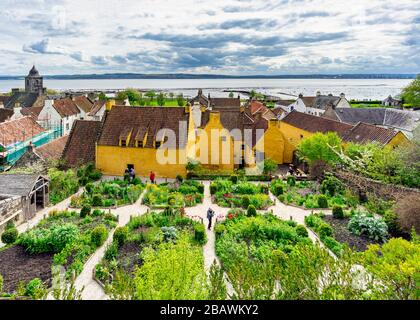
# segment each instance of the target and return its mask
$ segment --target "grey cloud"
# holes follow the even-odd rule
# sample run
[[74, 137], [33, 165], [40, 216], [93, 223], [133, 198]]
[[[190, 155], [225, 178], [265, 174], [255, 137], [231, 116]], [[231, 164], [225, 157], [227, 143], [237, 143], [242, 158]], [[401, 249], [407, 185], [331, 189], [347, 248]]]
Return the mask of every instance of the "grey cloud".
[[50, 40], [51, 39], [47, 38], [28, 45], [24, 45], [23, 47], [23, 51], [31, 53], [50, 54], [63, 54], [63, 52], [58, 50], [51, 49], [50, 46]]
[[249, 29], [268, 28], [272, 28], [277, 26], [277, 20], [268, 19], [256, 18], [254, 19], [230, 20], [220, 23], [212, 23], [201, 25], [197, 28], [200, 30], [217, 29], [223, 29], [225, 30], [237, 28], [242, 29]]
[[91, 58], [91, 62], [96, 65], [107, 65], [108, 63], [107, 59], [103, 56], [92, 56]]

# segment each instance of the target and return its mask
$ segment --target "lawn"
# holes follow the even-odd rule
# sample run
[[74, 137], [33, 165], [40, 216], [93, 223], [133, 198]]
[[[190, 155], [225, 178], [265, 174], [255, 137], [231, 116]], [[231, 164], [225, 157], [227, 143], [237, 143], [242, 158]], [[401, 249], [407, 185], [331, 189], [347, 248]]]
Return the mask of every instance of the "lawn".
[[213, 202], [223, 207], [234, 207], [247, 209], [250, 205], [254, 206], [258, 210], [266, 209], [273, 204], [268, 194], [268, 186], [264, 184], [256, 184], [245, 181], [227, 180], [219, 179], [212, 182], [210, 186], [210, 190]]
[[108, 247], [102, 260], [96, 267], [95, 275], [105, 286], [112, 298], [141, 300], [148, 299], [204, 299], [207, 293], [205, 285], [206, 281], [202, 246], [206, 241], [204, 226], [182, 215], [182, 211], [176, 211], [171, 215], [165, 215], [152, 212], [140, 217], [133, 218], [125, 227], [121, 227], [116, 230], [112, 244]]

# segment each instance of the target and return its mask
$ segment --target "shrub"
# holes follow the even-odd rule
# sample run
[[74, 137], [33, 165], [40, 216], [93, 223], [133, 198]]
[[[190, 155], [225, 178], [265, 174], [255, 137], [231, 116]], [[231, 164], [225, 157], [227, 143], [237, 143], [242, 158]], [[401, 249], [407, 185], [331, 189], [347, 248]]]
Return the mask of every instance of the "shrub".
[[205, 193], [204, 192], [204, 185], [203, 184], [199, 184], [198, 186], [197, 184], [197, 191], [201, 194]]
[[180, 182], [181, 184], [183, 181], [183, 177], [181, 175], [177, 175], [176, 178], [176, 180]]
[[402, 229], [404, 231], [408, 233], [414, 228], [417, 233], [420, 234], [420, 202], [417, 195], [408, 195], [397, 202], [396, 206], [394, 207], [394, 211], [398, 217], [398, 222]]
[[295, 186], [296, 184], [296, 178], [293, 176], [288, 176], [287, 179], [287, 184], [290, 186]]
[[175, 204], [176, 200], [174, 196], [169, 196], [167, 202], [169, 206], [173, 206]]
[[106, 240], [108, 236], [108, 231], [105, 225], [101, 224], [100, 224], [93, 229], [91, 235], [91, 241], [96, 247], [100, 247]]
[[141, 185], [142, 184], [141, 180], [137, 177], [133, 179], [131, 183], [134, 185]]
[[87, 193], [90, 193], [88, 194], [92, 193], [93, 189], [94, 191], [94, 184], [90, 182], [91, 183], [87, 183], [85, 187]]
[[400, 226], [399, 223], [397, 214], [391, 210], [387, 210], [389, 211], [386, 211], [383, 217], [384, 221], [387, 225], [388, 229], [388, 231], [392, 236], [397, 237], [401, 235], [402, 231]]
[[161, 227], [161, 229], [163, 236], [163, 241], [166, 242], [176, 242], [177, 237], [177, 228], [173, 226], [169, 226], [171, 227]]
[[283, 195], [284, 191], [284, 189], [282, 185], [276, 185], [275, 188], [275, 194], [276, 196]]
[[118, 252], [118, 247], [117, 243], [112, 243], [112, 244], [108, 246], [105, 252], [104, 257], [106, 260], [111, 261], [117, 258]]
[[321, 239], [327, 236], [331, 237], [333, 235], [333, 231], [332, 227], [328, 224], [326, 223], [322, 223], [318, 228], [317, 232], [318, 232]]
[[298, 225], [297, 227], [296, 225], [296, 234], [297, 232], [298, 236], [303, 237], [308, 237], [308, 233], [307, 229], [303, 226], [302, 225]]
[[242, 199], [242, 207], [246, 209], [248, 208], [250, 204], [250, 200], [248, 196], [243, 196]]
[[319, 195], [317, 201], [319, 208], [328, 208], [328, 201], [326, 196], [324, 195]]
[[15, 228], [15, 225], [13, 221], [8, 221], [6, 225], [5, 230], [12, 229], [10, 228]]
[[79, 228], [75, 225], [70, 223], [66, 223], [68, 224], [56, 225], [51, 228], [50, 243], [51, 243], [53, 252], [59, 252], [64, 249], [67, 244], [75, 242], [78, 238], [79, 234]]
[[210, 185], [210, 192], [213, 196], [213, 194], [217, 193], [218, 190], [216, 182], [215, 184], [213, 181]]
[[357, 235], [365, 235], [371, 239], [384, 242], [388, 235], [388, 230], [387, 225], [382, 218], [376, 218], [362, 213], [358, 213], [353, 216], [350, 220], [348, 225], [348, 229], [353, 233]]
[[4, 280], [1, 274], [0, 275], [0, 294], [1, 294], [3, 290], [3, 286]]
[[270, 193], [269, 192], [269, 188], [268, 185], [262, 184], [261, 183], [260, 190], [261, 188], [261, 193], [266, 194]]
[[195, 240], [201, 244], [204, 244], [206, 241], [206, 237], [205, 228], [203, 224], [196, 224], [194, 227], [194, 236]]
[[238, 176], [236, 175], [231, 175], [230, 180], [231, 180], [233, 184], [237, 184], [238, 180]]
[[166, 206], [163, 212], [163, 215], [168, 216], [172, 216], [174, 214], [174, 210], [173, 210], [172, 206]]
[[25, 293], [25, 295], [30, 297], [33, 299], [38, 300], [36, 299], [41, 299], [45, 296], [47, 291], [41, 279], [37, 278], [35, 278], [28, 282], [26, 286]]
[[345, 218], [344, 217], [344, 212], [342, 207], [340, 206], [335, 205], [332, 210], [333, 217], [339, 219]]
[[118, 245], [120, 247], [125, 243], [128, 238], [129, 232], [128, 228], [124, 226], [125, 227], [118, 227], [115, 231], [113, 237], [113, 239]]
[[250, 217], [254, 217], [258, 214], [257, 213], [255, 206], [251, 205], [249, 205], [247, 209], [247, 216]]
[[321, 188], [322, 193], [326, 194], [327, 193], [333, 196], [337, 193], [343, 192], [344, 188], [343, 183], [338, 179], [336, 177], [329, 173], [328, 172], [325, 176], [324, 180], [322, 181]]
[[101, 194], [94, 194], [92, 197], [92, 206], [97, 207], [101, 207], [103, 204], [103, 199]]
[[3, 233], [1, 237], [2, 242], [6, 244], [10, 244], [15, 243], [18, 238], [19, 232], [18, 234], [18, 230], [14, 227], [12, 227], [7, 229], [6, 229]]
[[92, 212], [92, 216], [93, 216], [95, 217], [104, 215], [104, 211], [98, 209], [94, 209]]
[[83, 206], [80, 212], [80, 216], [81, 218], [85, 218], [86, 216], [90, 215], [91, 211], [91, 207], [86, 205], [84, 206]]
[[214, 231], [215, 231], [216, 236], [221, 236], [226, 230], [226, 228], [224, 224], [218, 224], [220, 223], [216, 224]]

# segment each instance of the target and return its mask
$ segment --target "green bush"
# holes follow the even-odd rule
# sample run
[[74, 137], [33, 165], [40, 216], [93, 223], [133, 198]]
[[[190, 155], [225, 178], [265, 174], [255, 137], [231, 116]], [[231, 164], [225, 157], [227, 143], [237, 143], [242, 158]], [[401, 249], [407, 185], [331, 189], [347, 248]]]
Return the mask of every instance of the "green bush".
[[276, 196], [283, 195], [284, 191], [284, 189], [282, 185], [276, 185], [275, 188], [275, 194]]
[[25, 295], [31, 297], [31, 298], [36, 300], [41, 299], [45, 297], [47, 291], [41, 279], [37, 278], [35, 278], [28, 282], [25, 289]]
[[213, 194], [217, 193], [218, 190], [216, 182], [215, 184], [213, 181], [210, 185], [210, 192], [213, 196]]
[[100, 224], [93, 229], [91, 235], [91, 241], [96, 247], [100, 247], [106, 240], [108, 236], [108, 231], [105, 225], [101, 224]]
[[85, 218], [87, 216], [91, 214], [91, 207], [86, 205], [84, 206], [83, 206], [80, 212], [80, 216], [81, 218]]
[[93, 189], [94, 191], [94, 184], [90, 182], [91, 183], [87, 183], [85, 187], [87, 193], [90, 193], [88, 194], [92, 193]]
[[387, 225], [388, 229], [388, 231], [392, 236], [396, 237], [400, 236], [402, 232], [401, 227], [398, 221], [398, 215], [394, 212], [391, 210], [387, 210], [384, 215], [383, 217], [384, 221]]
[[243, 196], [242, 199], [242, 207], [246, 209], [249, 207], [250, 203], [250, 198], [247, 196]]
[[340, 206], [334, 206], [332, 210], [333, 217], [339, 219], [345, 218], [344, 217], [344, 212], [342, 207]]
[[303, 237], [308, 237], [308, 232], [306, 228], [305, 227], [301, 225], [297, 225], [296, 228], [296, 234], [297, 232], [298, 236]]
[[317, 203], [320, 209], [321, 208], [328, 208], [328, 200], [326, 196], [321, 194], [321, 195], [318, 196]]
[[321, 239], [327, 236], [332, 236], [333, 234], [333, 229], [329, 224], [325, 223], [323, 223], [318, 227], [317, 231]]
[[104, 257], [106, 260], [111, 261], [117, 258], [118, 252], [118, 247], [117, 243], [112, 243], [112, 244], [108, 246], [105, 252]]
[[101, 194], [94, 194], [92, 197], [92, 206], [96, 207], [100, 207], [103, 206], [103, 199]]
[[385, 219], [380, 218], [376, 218], [362, 213], [356, 213], [350, 220], [348, 225], [348, 229], [353, 233], [357, 235], [365, 235], [372, 239], [376, 241], [380, 241], [385, 242], [388, 236], [388, 229], [387, 225], [384, 220]]
[[258, 214], [257, 213], [255, 206], [251, 205], [249, 205], [247, 209], [247, 216], [250, 217], [254, 217]]
[[5, 230], [2, 234], [1, 239], [4, 244], [10, 244], [15, 243], [18, 238], [19, 232], [18, 234], [18, 230], [14, 227], [13, 227]]
[[204, 244], [206, 241], [206, 235], [205, 228], [203, 224], [196, 224], [194, 227], [194, 236], [195, 240], [201, 244]]
[[181, 184], [183, 181], [183, 177], [181, 175], [177, 175], [176, 178], [176, 180], [180, 182]]
[[137, 177], [133, 179], [131, 183], [134, 185], [141, 185], [142, 184], [141, 180]]
[[296, 178], [293, 176], [288, 176], [287, 179], [287, 184], [290, 186], [295, 186], [296, 184]]
[[197, 184], [197, 190], [200, 194], [204, 194], [204, 185], [203, 184], [199, 184], [198, 186]]
[[226, 230], [226, 228], [224, 224], [222, 224], [218, 223], [218, 225], [217, 223], [214, 230], [217, 237], [222, 235]]
[[92, 212], [92, 216], [95, 217], [104, 215], [104, 211], [98, 209], [94, 209]]
[[261, 193], [265, 194], [269, 194], [269, 189], [268, 185], [264, 184], [262, 184], [261, 183], [260, 188]]
[[237, 184], [238, 180], [238, 176], [236, 175], [231, 175], [230, 179], [233, 184]]
[[326, 173], [324, 180], [322, 181], [321, 188], [322, 193], [327, 194], [327, 193], [332, 196], [343, 191], [344, 190], [344, 186], [342, 182], [330, 173]]
[[115, 231], [113, 237], [113, 239], [118, 245], [120, 248], [125, 243], [128, 238], [129, 232], [128, 228], [124, 226], [125, 227], [118, 227]]

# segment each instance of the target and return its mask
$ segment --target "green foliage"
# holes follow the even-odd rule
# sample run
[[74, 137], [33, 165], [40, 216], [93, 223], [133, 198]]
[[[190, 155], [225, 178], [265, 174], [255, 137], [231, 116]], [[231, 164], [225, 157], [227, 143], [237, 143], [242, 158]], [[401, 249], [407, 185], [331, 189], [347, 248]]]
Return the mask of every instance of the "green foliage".
[[4, 280], [2, 275], [0, 273], [0, 295], [3, 291], [3, 288]]
[[194, 237], [197, 242], [201, 244], [207, 243], [206, 242], [207, 240], [206, 235], [205, 228], [203, 224], [196, 224], [194, 227]]
[[236, 175], [231, 175], [230, 179], [233, 184], [236, 184], [238, 181], [238, 176]]
[[103, 201], [102, 196], [101, 194], [94, 194], [92, 197], [92, 206], [97, 207], [101, 207], [103, 205]]
[[159, 92], [159, 93], [156, 98], [157, 103], [159, 106], [163, 106], [165, 105], [166, 97], [164, 93], [163, 92]]
[[386, 223], [388, 230], [389, 234], [393, 236], [393, 237], [397, 237], [401, 235], [402, 231], [398, 221], [398, 216], [395, 212], [391, 210], [387, 210], [383, 216], [384, 222]]
[[403, 89], [401, 96], [404, 100], [404, 103], [407, 103], [413, 106], [420, 106], [420, 75], [417, 75], [416, 79], [415, 79], [407, 86]]
[[246, 209], [248, 208], [250, 204], [250, 200], [248, 196], [243, 196], [242, 199], [242, 207]]
[[336, 193], [340, 193], [345, 190], [344, 189], [344, 184], [334, 176], [330, 173], [326, 173], [321, 185], [321, 189], [322, 193], [327, 194], [327, 192], [330, 196], [334, 196]]
[[134, 89], [127, 88], [126, 90], [118, 92], [116, 99], [121, 100], [125, 100], [128, 98], [130, 105], [141, 105], [141, 101], [143, 100], [141, 93]]
[[279, 196], [283, 194], [284, 192], [284, 187], [281, 185], [276, 185], [274, 190], [275, 190], [274, 194], [277, 196]]
[[333, 205], [332, 213], [335, 218], [340, 219], [344, 218], [344, 212], [342, 207], [340, 206], [335, 205], [334, 207]]
[[224, 224], [220, 224], [218, 222], [215, 226], [214, 231], [217, 237], [222, 235], [226, 230], [226, 228]]
[[336, 255], [341, 257], [343, 253], [344, 247], [343, 245], [334, 239], [333, 235], [333, 231], [332, 227], [328, 223], [324, 221], [320, 215], [316, 214], [312, 214], [305, 217], [305, 224], [316, 232], [319, 236], [324, 245], [332, 251]]
[[207, 299], [214, 300], [226, 300], [227, 296], [227, 290], [226, 285], [224, 279], [224, 272], [222, 268], [214, 261], [210, 268], [209, 276], [210, 286], [210, 291], [208, 295]]
[[362, 213], [358, 213], [353, 215], [350, 220], [348, 225], [348, 229], [353, 233], [357, 235], [365, 235], [371, 239], [376, 241], [380, 241], [385, 242], [388, 236], [388, 228], [386, 222], [381, 218], [376, 218]]
[[301, 225], [297, 225], [296, 227], [296, 231], [298, 235], [298, 236], [303, 237], [308, 237], [308, 233], [307, 229], [303, 226]]
[[41, 279], [37, 278], [35, 278], [28, 282], [26, 286], [25, 291], [25, 295], [30, 297], [35, 300], [45, 299], [47, 292], [47, 290]]
[[328, 200], [326, 196], [324, 195], [319, 195], [318, 200], [317, 200], [319, 208], [328, 208]]
[[177, 102], [178, 106], [184, 106], [185, 104], [185, 100], [182, 94], [179, 94], [177, 97]]
[[[178, 231], [176, 227], [172, 226], [168, 227], [161, 227], [161, 229], [163, 236], [163, 241], [166, 242], [176, 242], [176, 241], [178, 237]], [[197, 241], [197, 232], [195, 232], [195, 235]]]
[[18, 238], [19, 234], [18, 230], [14, 227], [8, 227], [10, 228], [6, 228], [6, 230], [2, 233], [1, 237], [1, 241], [5, 244], [12, 244], [16, 242]]
[[91, 235], [91, 241], [96, 247], [100, 247], [106, 240], [108, 236], [108, 230], [105, 225], [101, 224], [100, 224], [93, 229]]
[[420, 266], [420, 244], [416, 242], [411, 242], [398, 238], [394, 238], [382, 245], [371, 245], [362, 255], [361, 263], [373, 277], [372, 282], [382, 284], [377, 286], [371, 285], [369, 289], [372, 290], [373, 297], [379, 299], [418, 300], [420, 296], [418, 287]]
[[247, 209], [247, 216], [250, 217], [254, 217], [258, 214], [257, 213], [255, 206], [251, 205], [249, 205]]
[[74, 171], [72, 170], [65, 171], [61, 171], [55, 168], [48, 169], [48, 176], [50, 180], [50, 200], [52, 204], [56, 204], [60, 202], [78, 191], [79, 185], [79, 180]]
[[129, 232], [128, 228], [125, 225], [124, 227], [120, 227], [116, 228], [115, 233], [114, 231], [113, 238], [114, 242], [118, 244], [119, 248], [120, 247], [125, 243], [128, 238]]
[[342, 141], [340, 137], [334, 132], [329, 132], [325, 134], [323, 133], [317, 133], [309, 137], [302, 140], [298, 146], [298, 152], [300, 157], [301, 157], [310, 164], [314, 163], [315, 161], [322, 160], [331, 165], [335, 164], [339, 162], [339, 156], [335, 153], [340, 151]]
[[80, 216], [81, 218], [85, 218], [87, 216], [91, 214], [91, 207], [86, 205], [85, 206], [84, 205], [80, 211]]
[[277, 162], [270, 158], [265, 158], [264, 161], [263, 165], [264, 165], [263, 171], [265, 174], [269, 174], [276, 170], [277, 168]]
[[287, 184], [290, 186], [295, 186], [296, 184], [296, 178], [293, 176], [288, 176], [287, 179]]

